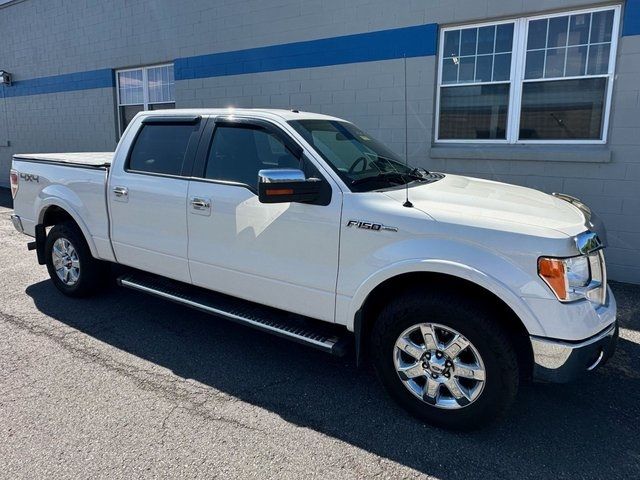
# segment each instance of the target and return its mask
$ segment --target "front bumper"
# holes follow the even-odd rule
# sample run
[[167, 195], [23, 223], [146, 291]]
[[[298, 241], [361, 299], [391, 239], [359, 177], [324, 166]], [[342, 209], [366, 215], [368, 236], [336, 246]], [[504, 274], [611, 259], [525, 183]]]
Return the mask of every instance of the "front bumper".
[[530, 337], [533, 351], [534, 361], [533, 380], [560, 383], [564, 383], [572, 380], [589, 371], [594, 370], [605, 363], [614, 353], [618, 337], [618, 324], [614, 322], [596, 335], [580, 342], [570, 342], [533, 336]]

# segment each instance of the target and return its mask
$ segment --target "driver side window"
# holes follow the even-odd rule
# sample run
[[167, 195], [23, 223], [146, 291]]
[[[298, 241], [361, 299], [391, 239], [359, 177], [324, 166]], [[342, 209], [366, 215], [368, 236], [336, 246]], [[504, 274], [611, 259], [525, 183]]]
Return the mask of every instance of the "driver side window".
[[262, 169], [283, 168], [300, 168], [300, 160], [293, 155], [285, 146], [278, 137], [263, 129], [244, 125], [242, 126], [222, 126], [216, 127], [209, 153], [205, 173], [205, 178], [215, 180], [229, 181], [247, 185], [255, 189], [257, 185], [258, 172]]

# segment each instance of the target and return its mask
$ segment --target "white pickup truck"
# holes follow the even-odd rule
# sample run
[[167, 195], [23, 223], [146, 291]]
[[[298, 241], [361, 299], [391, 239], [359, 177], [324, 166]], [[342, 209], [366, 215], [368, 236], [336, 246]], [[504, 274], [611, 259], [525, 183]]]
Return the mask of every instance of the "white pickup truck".
[[69, 297], [96, 293], [110, 275], [108, 267], [112, 262], [126, 266], [118, 284], [189, 306], [339, 355], [353, 347], [358, 361], [371, 360], [384, 387], [410, 413], [432, 424], [449, 428], [476, 428], [504, 413], [515, 397], [520, 383], [531, 379], [563, 382], [603, 364], [613, 353], [618, 333], [615, 299], [607, 285], [603, 248], [606, 242], [604, 229], [586, 205], [571, 197], [496, 182], [414, 169], [355, 125], [334, 117], [296, 111], [249, 109], [203, 109], [142, 112], [130, 123], [114, 153], [28, 154], [14, 156], [10, 183], [15, 203], [14, 226], [36, 240], [29, 243], [58, 289]]

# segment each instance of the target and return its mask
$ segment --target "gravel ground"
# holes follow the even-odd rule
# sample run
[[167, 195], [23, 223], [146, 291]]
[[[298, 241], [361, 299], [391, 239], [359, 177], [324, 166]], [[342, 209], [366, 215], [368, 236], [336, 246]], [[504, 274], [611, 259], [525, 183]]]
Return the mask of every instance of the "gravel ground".
[[340, 359], [134, 292], [115, 288], [93, 299], [75, 300], [62, 297], [48, 280], [45, 268], [37, 265], [34, 252], [26, 251], [26, 238], [14, 231], [9, 221], [10, 201], [7, 190], [0, 191], [0, 478], [156, 477], [345, 478], [571, 478], [640, 478], [640, 357], [640, 286], [614, 284], [622, 329], [619, 349], [608, 365], [575, 384], [525, 386], [508, 418], [487, 430], [470, 434], [453, 434], [418, 423], [386, 399], [369, 369], [357, 369], [352, 358]]

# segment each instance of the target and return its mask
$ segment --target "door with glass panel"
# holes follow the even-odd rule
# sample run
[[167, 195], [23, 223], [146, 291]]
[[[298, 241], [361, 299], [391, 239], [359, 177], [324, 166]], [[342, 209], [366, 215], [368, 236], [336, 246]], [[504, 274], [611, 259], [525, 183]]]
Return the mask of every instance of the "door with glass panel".
[[[214, 135], [202, 142], [196, 165], [188, 193], [189, 269], [194, 284], [263, 304], [329, 321], [334, 320], [335, 292], [337, 274], [341, 200], [340, 190], [306, 158], [294, 155], [284, 132], [261, 123], [227, 121], [216, 125]], [[258, 173], [261, 169], [302, 168], [307, 178], [320, 178], [329, 192], [329, 204], [278, 203], [268, 204], [260, 203], [257, 194]]]
[[111, 225], [111, 238], [114, 252], [119, 263], [186, 282], [190, 281], [187, 257], [187, 204], [188, 174], [199, 138], [202, 122], [199, 117], [162, 117], [158, 116], [135, 120], [142, 123], [125, 162], [117, 162], [109, 174], [108, 196]]

